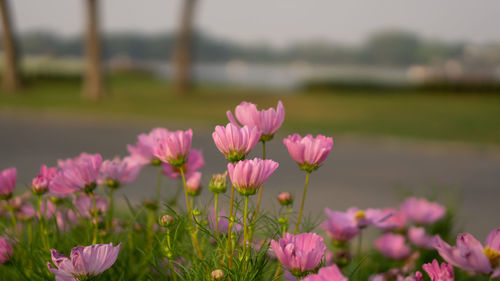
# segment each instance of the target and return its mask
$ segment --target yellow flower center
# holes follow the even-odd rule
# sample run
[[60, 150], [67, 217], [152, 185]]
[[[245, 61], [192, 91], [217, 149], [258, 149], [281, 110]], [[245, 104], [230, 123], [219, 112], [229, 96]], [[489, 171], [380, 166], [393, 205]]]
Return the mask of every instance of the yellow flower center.
[[365, 219], [366, 217], [365, 212], [362, 210], [360, 210], [356, 212], [355, 215], [355, 220], [358, 221], [362, 219]]
[[489, 247], [485, 247], [484, 249], [484, 253], [488, 258], [490, 261], [492, 267], [494, 268], [499, 264], [500, 258], [500, 251], [493, 249]]

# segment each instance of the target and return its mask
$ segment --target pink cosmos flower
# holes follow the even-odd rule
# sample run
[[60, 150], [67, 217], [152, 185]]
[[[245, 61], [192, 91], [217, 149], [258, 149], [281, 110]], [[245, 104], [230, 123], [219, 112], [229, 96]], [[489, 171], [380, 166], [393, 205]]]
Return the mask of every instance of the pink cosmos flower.
[[397, 277], [397, 281], [424, 281], [423, 278], [423, 276], [421, 272], [418, 271], [413, 274], [410, 274], [410, 275], [406, 277], [400, 276]]
[[40, 168], [40, 172], [32, 181], [31, 190], [37, 195], [41, 195], [47, 192], [50, 184], [53, 178], [57, 176], [57, 167], [52, 167], [50, 168], [43, 164]]
[[[185, 177], [189, 177], [193, 173], [197, 171], [202, 168], [205, 164], [201, 150], [191, 149], [188, 154], [187, 162], [183, 165], [182, 165]], [[175, 167], [168, 163], [162, 163], [163, 173], [172, 179], [176, 179], [181, 176], [179, 167]]]
[[227, 160], [234, 163], [243, 159], [258, 142], [261, 134], [257, 127], [249, 127], [247, 126], [239, 127], [230, 123], [225, 126], [216, 126], [215, 130], [212, 135], [214, 141], [217, 147], [225, 156]]
[[8, 242], [6, 238], [0, 237], [0, 264], [3, 264], [10, 260], [13, 254], [13, 249], [12, 245]]
[[254, 194], [274, 172], [278, 168], [279, 164], [272, 160], [264, 160], [257, 158], [250, 160], [245, 160], [237, 162], [236, 164], [228, 163], [227, 168], [232, 183], [235, 188], [240, 194], [245, 196]]
[[428, 235], [423, 227], [410, 227], [409, 231], [408, 232], [408, 237], [409, 239], [415, 246], [428, 249], [433, 249], [434, 247], [434, 242], [435, 236]]
[[385, 256], [392, 259], [399, 260], [404, 259], [409, 256], [411, 252], [410, 248], [406, 244], [405, 238], [403, 235], [390, 233], [386, 233], [375, 241], [375, 247]]
[[373, 224], [378, 228], [379, 228], [384, 231], [393, 231], [402, 230], [406, 228], [407, 223], [407, 219], [405, 214], [393, 208], [386, 208], [381, 210], [382, 214], [381, 213], [382, 219], [379, 221], [377, 221]]
[[171, 164], [172, 166], [179, 167], [183, 165], [186, 161], [187, 156], [189, 151], [191, 147], [192, 139], [192, 130], [190, 129], [186, 131], [179, 130], [174, 132], [167, 132], [167, 134], [156, 140], [157, 142], [156, 146], [154, 146], [153, 151], [154, 156], [161, 160], [163, 162]]
[[20, 209], [16, 212], [16, 216], [20, 219], [23, 220], [28, 221], [32, 220], [35, 216], [36, 214], [35, 210], [33, 206], [34, 205], [29, 202], [25, 202]]
[[318, 135], [315, 139], [310, 135], [306, 135], [303, 139], [299, 134], [295, 134], [283, 139], [283, 144], [287, 147], [288, 151], [291, 156], [298, 164], [301, 169], [310, 172], [316, 170], [327, 157], [333, 146], [333, 139], [330, 137], [326, 137], [322, 135]]
[[17, 169], [15, 168], [9, 168], [0, 172], [0, 199], [8, 199], [12, 194], [16, 186], [17, 176]]
[[452, 266], [448, 264], [443, 262], [440, 266], [437, 260], [435, 258], [432, 263], [424, 264], [422, 267], [429, 276], [431, 280], [432, 281], [454, 281], [454, 273], [453, 268]]
[[254, 103], [243, 102], [235, 108], [235, 112], [236, 118], [235, 119], [231, 111], [227, 111], [227, 116], [231, 123], [236, 126], [239, 126], [237, 119], [243, 126], [247, 126], [251, 128], [256, 128], [262, 133], [261, 140], [266, 141], [271, 140], [273, 136], [283, 123], [285, 115], [285, 111], [282, 102], [278, 100], [278, 104], [276, 110], [273, 108], [259, 111]]
[[324, 267], [319, 270], [317, 274], [308, 275], [308, 276], [301, 280], [306, 281], [348, 281], [348, 278], [343, 275], [339, 269], [337, 265], [331, 265], [333, 266]]
[[[218, 231], [223, 234], [227, 233], [229, 226], [229, 220], [228, 216], [224, 210], [218, 210]], [[211, 207], [209, 212], [208, 219], [208, 223], [209, 221], [208, 227], [213, 230], [215, 230], [215, 211], [213, 207]], [[240, 224], [236, 222], [240, 220], [241, 220], [242, 214], [238, 213], [237, 212], [235, 221], [236, 221], [233, 225], [232, 230], [234, 232], [239, 232], [243, 229], [241, 224]]]
[[155, 128], [148, 134], [140, 134], [136, 143], [136, 146], [131, 145], [127, 145], [127, 149], [130, 153], [130, 157], [135, 160], [137, 164], [142, 165], [159, 165], [160, 163], [159, 159], [156, 158], [153, 153], [153, 149], [157, 144], [157, 140], [163, 138], [168, 134], [168, 130], [164, 128]]
[[199, 172], [194, 172], [186, 181], [186, 187], [188, 194], [192, 196], [196, 196], [200, 194], [201, 190], [201, 173]]
[[59, 253], [54, 249], [51, 250], [52, 261], [55, 266], [55, 268], [51, 266], [50, 262], [47, 264], [50, 271], [56, 275], [56, 280], [88, 280], [99, 275], [112, 266], [116, 260], [120, 251], [121, 243], [115, 247], [111, 244], [97, 244], [89, 246], [80, 246], [74, 247], [71, 251], [70, 259]]
[[99, 175], [102, 162], [102, 158], [100, 154], [89, 155], [91, 154], [82, 153], [78, 158], [63, 160], [58, 161], [61, 168], [57, 176], [54, 177], [50, 183], [49, 187], [49, 191], [62, 196], [70, 194], [77, 191], [92, 192], [95, 188]]
[[305, 273], [313, 271], [318, 268], [324, 255], [326, 248], [322, 237], [314, 233], [303, 233], [295, 236], [289, 233], [285, 233], [283, 238], [278, 241], [271, 240], [271, 246], [274, 252], [284, 267], [290, 271], [295, 276], [303, 276]]
[[75, 198], [74, 197], [73, 203], [76, 207], [79, 213], [82, 217], [89, 218], [93, 217], [94, 210], [95, 211], [96, 211], [100, 214], [104, 214], [106, 211], [109, 204], [108, 200], [104, 198], [99, 196], [95, 196], [96, 206], [97, 210], [95, 210], [93, 202], [90, 196], [86, 195], [81, 195]]
[[471, 234], [467, 233], [458, 235], [456, 243], [457, 247], [452, 247], [439, 237], [436, 237], [435, 242], [435, 248], [446, 262], [452, 265], [463, 269], [467, 271], [491, 275], [491, 278], [496, 278], [500, 277], [500, 268], [497, 267], [500, 261], [500, 227], [490, 232], [487, 238], [485, 247], [476, 239]]
[[435, 202], [430, 202], [423, 198], [410, 197], [406, 199], [403, 203], [401, 207], [401, 211], [406, 215], [408, 219], [418, 224], [428, 224], [433, 223], [437, 221], [443, 217], [446, 211], [445, 207]]
[[56, 218], [57, 228], [61, 231], [67, 232], [70, 231], [71, 227], [77, 224], [78, 222], [78, 218], [73, 210], [69, 210], [63, 209], [59, 207], [55, 214]]
[[98, 182], [101, 184], [105, 184], [111, 188], [118, 188], [121, 184], [125, 184], [133, 182], [138, 177], [141, 167], [139, 164], [130, 157], [127, 157], [122, 160], [117, 157], [112, 160], [105, 160], [102, 164], [100, 171], [99, 180]]
[[346, 242], [350, 240], [360, 233], [360, 229], [356, 220], [355, 217], [345, 212], [333, 211], [325, 207], [325, 212], [328, 217], [326, 221], [321, 225], [325, 230], [330, 238], [337, 242]]

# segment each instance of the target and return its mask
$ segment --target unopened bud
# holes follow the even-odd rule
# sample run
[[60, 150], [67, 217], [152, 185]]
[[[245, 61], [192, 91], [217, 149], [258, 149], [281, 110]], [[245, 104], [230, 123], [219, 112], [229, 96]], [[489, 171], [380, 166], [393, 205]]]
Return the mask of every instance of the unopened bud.
[[198, 208], [194, 208], [192, 212], [193, 216], [200, 216], [202, 214], [200, 210]]
[[168, 215], [165, 215], [160, 218], [160, 222], [159, 222], [161, 226], [165, 227], [169, 227], [173, 223], [174, 219], [172, 216]]
[[211, 276], [213, 279], [214, 280], [222, 280], [224, 278], [224, 274], [223, 270], [219, 269], [217, 269], [212, 271]]
[[283, 192], [278, 195], [278, 200], [282, 206], [287, 206], [292, 204], [293, 203], [293, 199], [292, 195], [288, 192]]
[[147, 200], [143, 202], [143, 206], [148, 209], [154, 211], [158, 209], [158, 205], [157, 205], [156, 201], [152, 200]]
[[211, 179], [208, 187], [211, 192], [214, 193], [225, 193], [227, 189], [226, 183], [227, 181], [227, 170], [225, 173], [221, 174], [214, 174]]

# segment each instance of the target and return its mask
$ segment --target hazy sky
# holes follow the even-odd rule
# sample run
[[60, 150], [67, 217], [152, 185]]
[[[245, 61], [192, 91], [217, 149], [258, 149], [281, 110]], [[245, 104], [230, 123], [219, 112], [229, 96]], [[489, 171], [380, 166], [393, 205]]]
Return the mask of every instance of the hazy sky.
[[[326, 39], [331, 41], [358, 42], [366, 38], [368, 34], [376, 30], [393, 27], [415, 31], [424, 36], [449, 40], [466, 40], [476, 42], [500, 41], [500, 0], [199, 0], [196, 13], [196, 26], [216, 36], [242, 42], [267, 42], [277, 46], [282, 46], [291, 42], [310, 39]], [[173, 31], [178, 21], [181, 0], [101, 0], [102, 23], [104, 31], [116, 31], [131, 30], [145, 32]], [[48, 29], [69, 35], [82, 31], [83, 0], [10, 0], [13, 9], [18, 30], [23, 31], [34, 29]]]

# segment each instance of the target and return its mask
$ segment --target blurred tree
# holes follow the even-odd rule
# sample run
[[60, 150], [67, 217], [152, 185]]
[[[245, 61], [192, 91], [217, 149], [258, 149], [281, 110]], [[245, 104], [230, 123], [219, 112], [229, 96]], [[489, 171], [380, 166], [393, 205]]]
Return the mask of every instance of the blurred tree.
[[98, 0], [84, 0], [86, 8], [86, 25], [87, 23], [86, 31], [85, 54], [86, 62], [84, 78], [83, 94], [84, 98], [91, 100], [98, 100], [104, 96], [104, 92], [102, 74], [101, 56], [98, 11]]
[[175, 77], [175, 86], [180, 93], [187, 93], [191, 86], [191, 59], [193, 27], [194, 8], [196, 4], [196, 0], [183, 0], [179, 29], [177, 33], [176, 43], [173, 56]]
[[4, 66], [2, 76], [2, 84], [4, 89], [11, 91], [19, 89], [21, 86], [21, 79], [19, 70], [19, 66], [17, 50], [17, 46], [14, 34], [9, 7], [8, 0], [0, 0], [0, 7], [2, 20], [3, 34], [3, 40]]
[[405, 31], [389, 30], [376, 33], [370, 38], [364, 48], [363, 57], [368, 63], [375, 64], [380, 64], [400, 66], [410, 65], [411, 64], [421, 62], [419, 55], [420, 41], [417, 35]]

